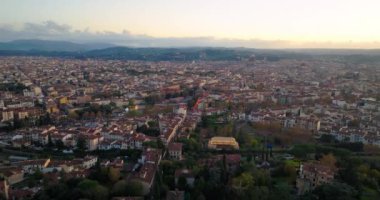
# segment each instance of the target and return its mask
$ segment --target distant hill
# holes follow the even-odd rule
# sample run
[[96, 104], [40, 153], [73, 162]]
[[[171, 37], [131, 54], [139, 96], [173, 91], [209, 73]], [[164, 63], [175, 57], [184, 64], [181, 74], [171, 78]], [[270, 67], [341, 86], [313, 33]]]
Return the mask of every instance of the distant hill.
[[118, 47], [113, 47], [109, 48], [89, 51], [83, 53], [83, 56], [90, 58], [118, 59], [137, 60], [147, 60], [156, 61], [165, 60], [180, 61], [203, 60], [238, 60], [247, 56], [252, 55], [252, 52], [245, 50], [245, 51], [233, 49], [223, 48], [140, 48]]
[[39, 56], [60, 57], [82, 59], [92, 58], [101, 59], [139, 60], [152, 61], [187, 61], [200, 60], [217, 61], [221, 60], [230, 61], [247, 59], [253, 55], [259, 60], [275, 61], [283, 59], [333, 59], [348, 63], [358, 64], [363, 63], [376, 64], [380, 63], [380, 50], [376, 49], [370, 50], [338, 49], [263, 49], [238, 48], [198, 47], [178, 48], [136, 48], [117, 46], [110, 44], [95, 43], [85, 44], [80, 44], [71, 42], [63, 41], [29, 40], [16, 40], [16, 41], [0, 43], [0, 56]]
[[208, 47], [188, 48], [141, 48], [119, 47], [114, 47], [90, 50], [72, 50], [75, 49], [85, 49], [74, 47], [65, 49], [56, 47], [57, 48], [49, 47], [53, 50], [48, 50], [39, 46], [38, 48], [30, 48], [26, 50], [16, 49], [10, 49], [2, 50], [0, 47], [0, 56], [38, 56], [61, 57], [81, 59], [93, 58], [100, 59], [138, 60], [151, 61], [191, 61], [195, 60], [218, 61], [234, 61], [247, 59], [254, 54], [257, 60], [261, 60], [265, 59], [269, 61], [275, 61], [283, 59], [300, 59], [311, 58], [311, 56], [306, 54], [290, 52], [278, 50], [263, 50], [239, 48], [212, 48]]
[[109, 48], [115, 45], [103, 43], [94, 43], [80, 44], [71, 42], [63, 41], [36, 40], [14, 40], [16, 41], [6, 42], [0, 42], [0, 50], [15, 51], [61, 51], [70, 52], [87, 51], [97, 49]]

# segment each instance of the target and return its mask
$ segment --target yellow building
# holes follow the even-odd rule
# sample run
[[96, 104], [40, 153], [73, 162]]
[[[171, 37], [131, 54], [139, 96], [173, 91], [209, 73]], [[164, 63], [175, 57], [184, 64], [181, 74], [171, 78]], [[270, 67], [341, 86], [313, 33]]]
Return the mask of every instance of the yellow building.
[[40, 87], [35, 87], [33, 88], [34, 94], [38, 96], [42, 94], [42, 91]]
[[61, 105], [68, 104], [68, 98], [66, 97], [62, 97], [60, 98], [59, 99], [59, 104]]
[[239, 145], [235, 138], [231, 137], [222, 137], [216, 136], [218, 137], [213, 137], [209, 140], [208, 144], [208, 148], [213, 149], [239, 149]]

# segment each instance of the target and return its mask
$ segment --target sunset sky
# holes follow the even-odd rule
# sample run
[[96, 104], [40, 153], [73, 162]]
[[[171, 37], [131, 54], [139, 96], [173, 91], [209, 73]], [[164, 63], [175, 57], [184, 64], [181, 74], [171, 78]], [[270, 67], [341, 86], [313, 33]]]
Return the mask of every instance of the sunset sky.
[[[57, 35], [56, 39], [67, 39], [61, 35], [60, 30], [69, 32], [73, 35], [78, 34], [106, 35], [114, 34], [121, 38], [125, 35], [145, 37], [160, 39], [185, 38], [212, 38], [214, 44], [220, 40], [229, 42], [231, 47], [237, 39], [236, 46], [246, 46], [243, 41], [254, 41], [267, 42], [270, 48], [277, 47], [282, 48], [303, 47], [348, 48], [380, 48], [380, 0], [374, 0], [243, 0], [105, 0], [0, 0], [0, 36], [0, 40], [20, 39], [27, 36], [43, 39], [55, 39], [54, 33]], [[28, 33], [30, 26], [42, 29], [48, 27], [50, 32], [48, 36], [42, 36], [38, 31], [33, 29], [34, 33]], [[79, 36], [73, 36], [69, 39], [81, 40]], [[58, 28], [52, 27], [57, 24]], [[53, 24], [48, 26], [47, 22]], [[220, 43], [222, 47], [224, 43]]]

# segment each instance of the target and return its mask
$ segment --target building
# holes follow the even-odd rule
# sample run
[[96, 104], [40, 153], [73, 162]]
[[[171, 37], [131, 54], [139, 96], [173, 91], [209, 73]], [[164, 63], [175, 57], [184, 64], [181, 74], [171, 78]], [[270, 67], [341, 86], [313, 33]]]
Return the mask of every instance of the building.
[[183, 147], [182, 143], [170, 143], [168, 146], [168, 150], [170, 158], [178, 160], [181, 160], [182, 158], [182, 147]]
[[36, 160], [27, 160], [16, 163], [16, 165], [22, 168], [25, 173], [32, 174], [36, 172], [37, 170], [42, 171], [44, 171], [45, 168], [47, 168], [51, 160], [49, 159], [38, 159]]
[[40, 87], [33, 87], [33, 91], [36, 96], [38, 96], [42, 94], [42, 91]]
[[14, 119], [14, 112], [12, 110], [6, 111], [8, 110], [3, 110], [2, 113], [2, 121], [9, 121]]
[[133, 175], [132, 179], [137, 181], [141, 183], [143, 186], [143, 194], [146, 195], [151, 191], [152, 186], [154, 182], [156, 172], [160, 163], [162, 156], [162, 151], [158, 149], [147, 148], [142, 154], [141, 157], [138, 161], [138, 162], [141, 166], [139, 171]]
[[24, 180], [24, 171], [22, 169], [18, 168], [8, 168], [4, 169], [1, 169], [0, 172], [0, 176], [4, 177], [5, 180], [11, 185], [18, 183]]
[[239, 145], [237, 141], [232, 137], [224, 137], [216, 136], [218, 137], [213, 137], [209, 140], [208, 144], [208, 148], [211, 149], [239, 149]]
[[175, 184], [178, 185], [179, 180], [181, 177], [185, 178], [186, 182], [186, 183], [189, 187], [193, 187], [194, 185], [195, 177], [192, 172], [191, 170], [187, 169], [177, 169], [175, 172]]
[[97, 135], [82, 135], [81, 138], [82, 136], [85, 140], [87, 150], [92, 151], [96, 150], [97, 148], [98, 150], [98, 146], [101, 141], [103, 141], [103, 136]]
[[88, 169], [95, 166], [98, 160], [98, 157], [94, 156], [88, 156], [84, 157], [82, 164], [82, 167], [86, 169]]
[[334, 178], [335, 172], [331, 167], [317, 163], [316, 163], [311, 162], [311, 163], [300, 164], [299, 175], [296, 181], [297, 193], [300, 195], [304, 194], [305, 192], [310, 191], [314, 189], [318, 186], [327, 183], [331, 182]]

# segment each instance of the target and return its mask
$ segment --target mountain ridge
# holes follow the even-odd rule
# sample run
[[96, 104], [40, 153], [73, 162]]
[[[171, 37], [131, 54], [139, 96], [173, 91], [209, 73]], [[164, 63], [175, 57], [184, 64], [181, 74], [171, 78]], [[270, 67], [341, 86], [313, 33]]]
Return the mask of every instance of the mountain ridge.
[[365, 49], [361, 50], [353, 49], [265, 49], [214, 47], [136, 47], [120, 46], [104, 43], [91, 43], [81, 44], [72, 42], [64, 41], [36, 40], [15, 40], [17, 41], [5, 42], [0, 43], [0, 56], [35, 56], [62, 57], [80, 59], [86, 59], [90, 58], [101, 59], [141, 60], [148, 61], [191, 61], [195, 60], [222, 61], [232, 61], [245, 60], [250, 58], [254, 55], [257, 60], [262, 60], [275, 61], [283, 59], [308, 59], [334, 57], [344, 62], [352, 61], [354, 63], [375, 63], [380, 62], [380, 49]]
[[0, 42], [0, 50], [4, 50], [29, 51], [33, 50], [42, 51], [66, 51], [70, 52], [83, 51], [87, 51], [91, 50], [107, 48], [115, 46], [116, 45], [105, 43], [78, 43], [67, 41], [46, 40], [32, 39], [24, 39], [20, 40], [15, 40], [8, 42]]

